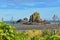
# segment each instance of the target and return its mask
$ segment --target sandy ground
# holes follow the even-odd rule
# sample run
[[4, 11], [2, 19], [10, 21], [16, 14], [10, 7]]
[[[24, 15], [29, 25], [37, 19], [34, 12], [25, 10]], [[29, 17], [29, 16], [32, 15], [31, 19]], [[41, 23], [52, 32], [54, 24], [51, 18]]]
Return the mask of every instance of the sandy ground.
[[38, 25], [25, 25], [15, 26], [17, 30], [35, 30], [33, 29], [37, 30], [48, 29], [60, 29], [60, 24], [42, 24]]

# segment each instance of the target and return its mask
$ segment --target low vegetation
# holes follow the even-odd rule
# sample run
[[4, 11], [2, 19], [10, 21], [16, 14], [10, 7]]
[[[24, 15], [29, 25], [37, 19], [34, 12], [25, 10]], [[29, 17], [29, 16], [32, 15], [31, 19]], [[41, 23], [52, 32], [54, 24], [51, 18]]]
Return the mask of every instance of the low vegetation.
[[29, 30], [20, 32], [16, 32], [14, 27], [13, 27], [8, 24], [6, 24], [2, 22], [0, 22], [0, 40], [60, 40], [60, 38], [59, 33], [60, 35], [59, 31], [55, 30], [51, 30], [47, 29], [48, 30]]

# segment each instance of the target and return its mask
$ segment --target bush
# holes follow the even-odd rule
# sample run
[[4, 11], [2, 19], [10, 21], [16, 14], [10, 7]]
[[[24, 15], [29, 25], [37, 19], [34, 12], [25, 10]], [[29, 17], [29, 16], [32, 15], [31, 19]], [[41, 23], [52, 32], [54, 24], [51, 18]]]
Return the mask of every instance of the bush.
[[60, 36], [56, 35], [53, 35], [50, 40], [60, 40]]
[[6, 24], [2, 22], [0, 22], [0, 39], [3, 40], [14, 40], [14, 36], [15, 38], [14, 33], [14, 28], [12, 27], [8, 24]]
[[8, 24], [6, 24], [2, 22], [0, 22], [0, 40], [60, 40], [60, 36], [58, 36], [58, 33], [57, 35], [55, 30], [50, 31], [52, 30], [30, 30], [23, 32], [16, 32], [14, 27], [13, 27]]

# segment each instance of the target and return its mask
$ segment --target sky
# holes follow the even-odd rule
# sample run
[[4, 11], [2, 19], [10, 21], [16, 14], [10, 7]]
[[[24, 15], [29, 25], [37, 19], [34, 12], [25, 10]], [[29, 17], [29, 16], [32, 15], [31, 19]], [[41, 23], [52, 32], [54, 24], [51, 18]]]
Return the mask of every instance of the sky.
[[12, 16], [13, 16], [13, 20], [18, 21], [16, 20], [22, 19], [26, 17], [29, 19], [30, 15], [31, 15], [35, 12], [39, 12], [40, 13], [40, 17], [44, 20], [44, 19], [48, 20], [52, 20], [52, 18], [54, 14], [58, 16], [60, 19], [60, 0], [0, 0], [0, 20], [3, 18], [4, 21], [10, 21]]

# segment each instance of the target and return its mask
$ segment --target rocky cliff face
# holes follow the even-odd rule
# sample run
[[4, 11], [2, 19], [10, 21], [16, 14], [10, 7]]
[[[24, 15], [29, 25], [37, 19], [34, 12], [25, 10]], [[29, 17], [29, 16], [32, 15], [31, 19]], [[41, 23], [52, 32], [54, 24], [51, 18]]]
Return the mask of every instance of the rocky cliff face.
[[40, 17], [39, 13], [37, 12], [33, 13], [30, 17], [29, 22], [41, 22], [42, 20]]

